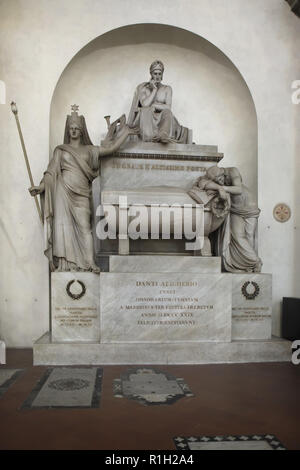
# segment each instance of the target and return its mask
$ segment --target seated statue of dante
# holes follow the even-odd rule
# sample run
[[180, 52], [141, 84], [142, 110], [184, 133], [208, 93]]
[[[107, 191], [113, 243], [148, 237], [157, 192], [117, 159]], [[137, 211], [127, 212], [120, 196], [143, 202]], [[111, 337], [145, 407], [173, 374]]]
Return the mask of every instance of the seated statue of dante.
[[148, 82], [144, 82], [137, 86], [134, 96], [128, 120], [129, 127], [139, 127], [139, 135], [143, 142], [159, 142], [166, 143], [170, 142], [185, 143], [189, 143], [189, 132], [188, 128], [181, 126], [171, 111], [172, 99], [172, 87], [162, 84], [164, 66], [162, 62], [158, 60], [151, 64], [150, 69], [151, 80]]

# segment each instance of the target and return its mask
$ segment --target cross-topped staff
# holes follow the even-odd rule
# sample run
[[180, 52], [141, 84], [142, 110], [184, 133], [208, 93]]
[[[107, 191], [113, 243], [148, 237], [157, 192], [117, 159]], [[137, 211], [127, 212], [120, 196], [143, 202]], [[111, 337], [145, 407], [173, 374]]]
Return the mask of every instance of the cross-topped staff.
[[[18, 115], [18, 110], [15, 102], [11, 102], [11, 109], [15, 117], [19, 135], [23, 152], [27, 169], [31, 185], [32, 186], [34, 186], [33, 178], [32, 175], [25, 145], [19, 120]], [[41, 222], [43, 225], [43, 221], [41, 209], [39, 203], [37, 196], [34, 196], [36, 206], [39, 216]]]

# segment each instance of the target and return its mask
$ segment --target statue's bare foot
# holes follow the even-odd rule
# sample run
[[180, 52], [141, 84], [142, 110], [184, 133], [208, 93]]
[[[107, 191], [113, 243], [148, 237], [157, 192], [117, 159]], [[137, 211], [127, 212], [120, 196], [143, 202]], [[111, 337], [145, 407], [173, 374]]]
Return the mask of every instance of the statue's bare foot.
[[92, 272], [96, 274], [100, 274], [100, 269], [97, 265], [93, 264], [92, 264], [90, 269], [91, 269]]
[[169, 136], [165, 133], [161, 133], [159, 137], [159, 141], [164, 144], [166, 144], [170, 142], [170, 140]]

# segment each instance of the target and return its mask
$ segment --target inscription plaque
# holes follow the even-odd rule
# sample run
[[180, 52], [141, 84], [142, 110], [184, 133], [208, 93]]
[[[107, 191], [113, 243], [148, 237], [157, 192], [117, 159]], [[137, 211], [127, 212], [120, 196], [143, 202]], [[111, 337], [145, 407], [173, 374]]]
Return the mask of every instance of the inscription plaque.
[[232, 274], [233, 287], [232, 292], [232, 338], [237, 340], [248, 339], [271, 339], [272, 294], [272, 290], [271, 286], [272, 278], [271, 274]]
[[65, 341], [99, 341], [100, 337], [99, 304], [99, 288], [98, 283], [99, 276], [93, 273], [81, 272], [76, 273], [70, 272], [56, 272], [51, 274], [51, 278], [52, 286], [51, 290], [52, 294], [52, 341], [56, 342]]
[[101, 342], [153, 342], [204, 341], [231, 341], [231, 274], [216, 274], [158, 273], [100, 273], [100, 280]]

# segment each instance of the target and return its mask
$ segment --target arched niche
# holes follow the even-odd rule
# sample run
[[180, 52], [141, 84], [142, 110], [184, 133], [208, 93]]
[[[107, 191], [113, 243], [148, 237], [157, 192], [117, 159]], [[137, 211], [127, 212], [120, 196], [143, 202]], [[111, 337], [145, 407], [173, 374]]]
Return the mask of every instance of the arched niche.
[[237, 166], [240, 170], [246, 185], [257, 195], [257, 119], [254, 103], [248, 87], [240, 72], [226, 55], [210, 42], [199, 36], [186, 30], [171, 26], [159, 24], [138, 24], [115, 29], [96, 38], [79, 51], [68, 64], [61, 75], [54, 92], [51, 105], [50, 124], [50, 152], [62, 142], [66, 115], [70, 113], [70, 105], [77, 103], [80, 107], [79, 112], [85, 116], [90, 135], [94, 144], [99, 143], [106, 131], [105, 115], [111, 115], [113, 120], [124, 113], [128, 115], [136, 85], [149, 79], [149, 64], [156, 59], [162, 60], [165, 66], [164, 83], [171, 85], [173, 89], [173, 111], [181, 124], [193, 129], [193, 139], [195, 143], [217, 145], [224, 156], [221, 166]]

